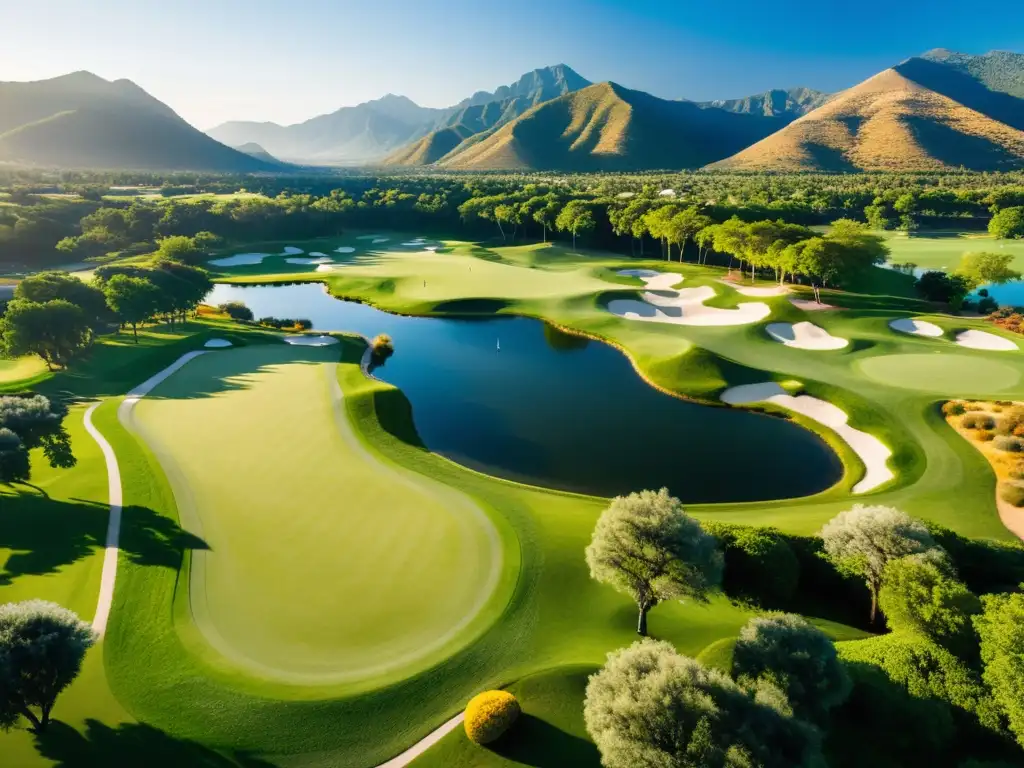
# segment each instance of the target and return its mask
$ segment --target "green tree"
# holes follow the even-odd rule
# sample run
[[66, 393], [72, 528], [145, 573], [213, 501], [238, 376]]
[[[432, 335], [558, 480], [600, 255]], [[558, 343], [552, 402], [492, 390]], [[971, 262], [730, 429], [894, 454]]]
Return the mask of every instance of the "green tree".
[[107, 313], [105, 299], [101, 290], [69, 273], [60, 271], [45, 271], [28, 276], [19, 283], [15, 290], [14, 298], [39, 303], [43, 303], [57, 299], [65, 300], [81, 308], [94, 328], [101, 324], [103, 318]]
[[533, 213], [533, 219], [542, 226], [542, 230], [543, 242], [546, 242], [546, 235], [547, 231], [555, 226], [560, 210], [558, 202], [554, 200], [550, 200]]
[[1019, 744], [1024, 748], [1024, 594], [1019, 593], [986, 595], [982, 597], [983, 613], [973, 620], [980, 639], [980, 652], [983, 665], [983, 678], [996, 702], [1004, 713]]
[[221, 304], [218, 308], [234, 320], [249, 321], [253, 320], [254, 316], [253, 312], [243, 302], [237, 301], [231, 301]]
[[1020, 279], [1021, 273], [1011, 268], [1014, 258], [1013, 254], [1002, 254], [990, 252], [969, 252], [962, 256], [959, 264], [954, 272], [955, 276], [960, 277], [968, 288], [972, 290], [982, 285], [993, 284], [997, 285]]
[[77, 463], [71, 449], [69, 436], [62, 423], [67, 414], [67, 409], [62, 403], [52, 401], [43, 395], [28, 396], [0, 396], [0, 430], [3, 434], [0, 445], [0, 462], [0, 482], [27, 481], [30, 477], [29, 451], [40, 447], [52, 468], [70, 468]]
[[973, 617], [981, 612], [981, 604], [978, 598], [961, 582], [948, 573], [948, 566], [941, 561], [937, 562], [925, 554], [894, 559], [885, 566], [879, 596], [879, 605], [893, 631], [921, 633], [961, 657], [971, 656], [977, 643], [972, 623]]
[[826, 634], [796, 614], [778, 614], [751, 619], [742, 629], [733, 651], [732, 675], [742, 684], [753, 685], [760, 679], [766, 680], [784, 692], [796, 716], [819, 725], [824, 724], [831, 709], [845, 701], [851, 690], [850, 680], [838, 657], [834, 644]]
[[871, 596], [870, 622], [876, 622], [878, 594], [886, 565], [897, 558], [938, 549], [925, 525], [895, 508], [885, 506], [855, 504], [851, 509], [841, 512], [824, 526], [821, 532], [825, 554], [842, 574], [863, 578]]
[[586, 233], [594, 229], [596, 222], [590, 208], [584, 201], [574, 200], [566, 205], [556, 219], [556, 226], [559, 231], [571, 232], [573, 237], [573, 249], [575, 252], [577, 235]]
[[948, 275], [942, 271], [931, 270], [922, 274], [915, 282], [915, 290], [924, 298], [930, 301], [940, 302], [948, 304], [954, 309], [959, 309], [970, 290], [966, 281], [960, 275]]
[[756, 697], [745, 692], [725, 674], [679, 654], [669, 643], [645, 639], [609, 654], [605, 666], [588, 681], [584, 703], [584, 723], [601, 754], [601, 764], [607, 768], [789, 768], [818, 765], [821, 759], [818, 732], [790, 715], [777, 692], [763, 691]]
[[86, 652], [94, 643], [96, 638], [90, 626], [79, 619], [76, 614], [54, 603], [40, 600], [0, 605], [0, 727], [12, 728], [22, 716], [29, 720], [36, 732], [45, 731], [50, 721], [50, 715], [57, 697], [78, 675]]
[[0, 355], [11, 357], [34, 354], [42, 358], [51, 371], [55, 365], [65, 368], [77, 353], [89, 346], [93, 333], [87, 317], [81, 308], [64, 299], [56, 299], [42, 303], [16, 299], [9, 302], [5, 312], [0, 318]]
[[682, 263], [686, 243], [692, 239], [702, 230], [712, 224], [710, 217], [703, 215], [694, 207], [689, 207], [678, 213], [670, 220], [668, 228], [670, 241], [676, 243], [679, 249], [679, 259]]
[[876, 202], [864, 208], [864, 214], [868, 225], [871, 229], [880, 230], [886, 230], [891, 228], [892, 224], [891, 218], [887, 215], [889, 211], [888, 207]]
[[645, 491], [615, 498], [599, 519], [585, 554], [592, 578], [630, 596], [637, 604], [639, 611], [637, 632], [644, 637], [647, 633], [647, 615], [651, 608], [666, 600], [688, 598], [706, 603], [709, 593], [721, 583], [723, 562], [715, 537], [703, 530], [699, 522], [685, 514], [681, 504], [663, 488], [659, 492]]
[[1014, 239], [1024, 237], [1024, 207], [1008, 207], [1000, 210], [995, 213], [989, 223], [988, 230], [993, 237], [1000, 239]]
[[132, 326], [134, 340], [137, 344], [137, 325], [151, 319], [158, 309], [160, 298], [160, 291], [154, 283], [144, 278], [125, 275], [114, 275], [105, 284], [103, 289], [108, 305], [122, 323]]

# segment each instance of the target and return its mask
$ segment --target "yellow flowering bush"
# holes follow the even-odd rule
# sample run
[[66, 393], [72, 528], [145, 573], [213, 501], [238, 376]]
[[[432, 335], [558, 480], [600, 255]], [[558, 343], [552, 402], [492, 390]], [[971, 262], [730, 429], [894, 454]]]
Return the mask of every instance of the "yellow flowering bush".
[[495, 740], [508, 730], [520, 714], [520, 706], [514, 695], [505, 691], [493, 690], [476, 695], [468, 704], [465, 711], [464, 727], [469, 739], [478, 744], [486, 744]]

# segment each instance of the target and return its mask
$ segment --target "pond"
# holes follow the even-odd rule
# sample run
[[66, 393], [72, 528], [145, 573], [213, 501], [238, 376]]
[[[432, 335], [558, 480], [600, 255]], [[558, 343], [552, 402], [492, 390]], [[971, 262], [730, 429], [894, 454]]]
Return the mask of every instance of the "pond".
[[637, 375], [627, 358], [614, 347], [565, 334], [538, 320], [512, 316], [456, 319], [403, 317], [330, 297], [320, 284], [250, 287], [217, 285], [206, 302], [242, 301], [259, 317], [309, 318], [317, 330], [353, 331], [371, 337], [383, 332], [393, 337], [395, 353], [374, 375], [400, 388], [411, 402], [415, 427], [427, 448], [463, 465], [488, 474], [547, 487], [605, 496], [664, 486], [686, 502], [753, 501], [809, 495], [838, 482], [843, 470], [838, 458], [819, 436], [789, 421], [737, 409], [706, 406], [680, 400], [652, 388]]

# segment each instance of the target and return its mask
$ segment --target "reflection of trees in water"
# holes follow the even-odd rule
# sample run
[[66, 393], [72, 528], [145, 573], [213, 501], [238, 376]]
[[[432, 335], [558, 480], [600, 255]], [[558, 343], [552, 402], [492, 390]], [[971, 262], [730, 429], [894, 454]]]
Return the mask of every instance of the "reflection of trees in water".
[[563, 351], [567, 352], [572, 351], [581, 350], [587, 347], [591, 340], [586, 337], [566, 332], [552, 325], [544, 323], [544, 337], [549, 347], [557, 351]]

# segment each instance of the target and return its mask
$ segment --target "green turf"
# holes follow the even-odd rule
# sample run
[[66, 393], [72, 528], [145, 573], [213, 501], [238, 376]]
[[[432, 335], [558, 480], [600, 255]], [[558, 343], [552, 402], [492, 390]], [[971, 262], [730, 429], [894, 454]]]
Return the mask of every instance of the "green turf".
[[1003, 392], [1019, 384], [1022, 371], [1021, 366], [990, 359], [936, 350], [929, 354], [898, 354], [861, 359], [858, 364], [858, 369], [871, 379], [890, 386], [939, 393], [956, 393], [980, 391]]
[[380, 463], [362, 449], [342, 413], [335, 414], [333, 396], [337, 349], [300, 347], [277, 344], [207, 354], [189, 363], [134, 408], [133, 428], [157, 456], [172, 485], [183, 527], [206, 543], [191, 559], [191, 612], [206, 641], [227, 658], [256, 675], [298, 684], [361, 683], [402, 678], [467, 642], [467, 630], [479, 629], [474, 619], [492, 597], [503, 568], [501, 538], [491, 522], [468, 499], [442, 485]]
[[1012, 268], [1024, 272], [1024, 240], [998, 240], [984, 233], [972, 232], [935, 232], [923, 231], [914, 233], [894, 232], [882, 233], [891, 251], [889, 259], [892, 263], [913, 263], [921, 268], [948, 271], [956, 269], [964, 253], [986, 251], [1013, 255]]

